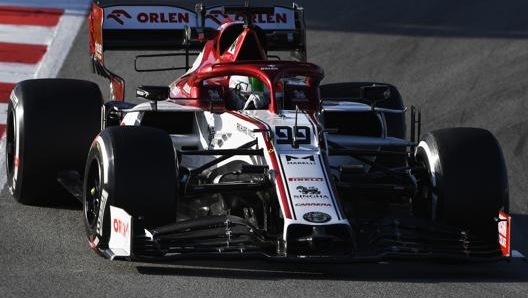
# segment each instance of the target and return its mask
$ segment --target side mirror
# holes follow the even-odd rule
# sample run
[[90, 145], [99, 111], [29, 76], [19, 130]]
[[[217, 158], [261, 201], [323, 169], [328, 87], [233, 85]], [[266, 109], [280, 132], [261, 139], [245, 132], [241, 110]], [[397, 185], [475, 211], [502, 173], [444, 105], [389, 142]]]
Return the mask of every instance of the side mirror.
[[378, 101], [386, 100], [389, 99], [391, 94], [390, 87], [386, 85], [371, 85], [369, 86], [364, 86], [360, 87], [360, 97], [365, 100], [369, 102], [370, 102], [371, 106], [374, 107]]
[[214, 29], [206, 27], [201, 27], [193, 28], [186, 26], [185, 29], [185, 34], [183, 42], [184, 45], [190, 45], [194, 43], [192, 42], [204, 42], [208, 40], [214, 39], [219, 33], [220, 32], [215, 29]]
[[168, 86], [147, 86], [141, 85], [143, 86], [138, 86], [136, 90], [136, 96], [139, 98], [143, 98], [152, 101], [160, 101], [168, 99], [169, 97], [170, 90]]

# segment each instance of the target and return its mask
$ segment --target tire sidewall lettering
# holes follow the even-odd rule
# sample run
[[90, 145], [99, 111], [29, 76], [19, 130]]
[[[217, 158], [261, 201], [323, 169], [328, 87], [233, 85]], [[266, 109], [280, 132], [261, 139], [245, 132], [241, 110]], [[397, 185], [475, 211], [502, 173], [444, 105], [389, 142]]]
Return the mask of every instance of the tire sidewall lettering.
[[13, 119], [12, 121], [15, 147], [14, 150], [13, 158], [19, 158], [18, 165], [13, 164], [13, 168], [11, 177], [8, 177], [9, 181], [8, 186], [10, 193], [15, 196], [18, 190], [18, 179], [21, 174], [24, 160], [20, 159], [21, 154], [23, 149], [21, 144], [22, 140], [23, 120], [23, 106], [18, 98], [13, 90], [10, 96], [10, 100], [12, 105], [11, 109], [12, 115]]
[[104, 188], [101, 193], [101, 201], [99, 210], [98, 215], [96, 229], [96, 234], [102, 237], [104, 233], [103, 231], [104, 223], [105, 211], [107, 207], [108, 195], [108, 193]]
[[109, 181], [109, 153], [106, 148], [104, 139], [100, 135], [96, 137], [94, 142], [94, 146], [93, 150], [96, 152], [95, 156], [95, 160], [97, 160], [101, 180], [101, 200], [99, 208], [96, 229], [96, 234], [104, 238], [105, 226], [105, 218], [108, 214], [108, 200], [110, 195], [107, 190]]
[[427, 162], [430, 178], [430, 182], [432, 187], [431, 196], [431, 212], [432, 220], [435, 221], [437, 216], [438, 201], [437, 186], [438, 188], [437, 173], [437, 168], [439, 165], [439, 157], [437, 153], [432, 150], [427, 142], [422, 140], [419, 143], [417, 147], [415, 156], [417, 156], [421, 150], [426, 158], [425, 162]]

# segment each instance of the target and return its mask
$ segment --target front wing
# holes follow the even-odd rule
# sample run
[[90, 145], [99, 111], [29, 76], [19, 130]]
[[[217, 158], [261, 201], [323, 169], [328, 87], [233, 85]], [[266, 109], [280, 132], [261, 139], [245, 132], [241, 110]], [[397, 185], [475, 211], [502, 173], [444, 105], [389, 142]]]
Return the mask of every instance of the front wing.
[[[315, 236], [298, 239], [292, 239], [286, 243], [278, 237], [272, 238], [263, 231], [259, 231], [246, 219], [231, 215], [207, 217], [180, 222], [149, 230], [143, 228], [140, 220], [135, 219], [122, 209], [111, 206], [111, 235], [108, 249], [102, 251], [103, 255], [111, 259], [118, 258], [154, 261], [172, 259], [205, 258], [226, 258], [231, 259], [262, 258], [276, 261], [299, 262], [374, 262], [394, 260], [451, 260], [476, 262], [506, 260], [510, 257], [510, 248], [500, 245], [506, 241], [509, 246], [509, 234], [510, 221], [498, 221], [503, 223], [499, 229], [500, 240], [494, 241], [480, 238], [460, 229], [441, 225], [414, 218], [402, 219], [390, 218], [354, 223], [357, 233], [354, 241], [335, 241], [335, 239], [319, 239]], [[320, 245], [313, 245], [313, 241], [329, 241], [329, 247], [324, 252], [319, 250]], [[504, 231], [508, 238], [503, 240]], [[505, 217], [503, 212], [501, 219]]]

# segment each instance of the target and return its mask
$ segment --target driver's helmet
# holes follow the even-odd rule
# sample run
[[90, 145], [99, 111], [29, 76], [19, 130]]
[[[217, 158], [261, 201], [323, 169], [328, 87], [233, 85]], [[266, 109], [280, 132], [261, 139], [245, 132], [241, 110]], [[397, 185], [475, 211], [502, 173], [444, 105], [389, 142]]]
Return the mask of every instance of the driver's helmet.
[[229, 84], [229, 88], [235, 89], [239, 91], [248, 92], [264, 92], [264, 84], [259, 80], [258, 79], [253, 77], [235, 75], [230, 77]]
[[269, 90], [264, 86], [263, 82], [258, 79], [253, 77], [233, 75], [229, 80], [229, 86], [230, 90], [234, 91], [233, 100], [238, 101], [233, 104], [240, 109], [248, 109], [252, 108], [259, 109], [265, 108], [269, 103]]

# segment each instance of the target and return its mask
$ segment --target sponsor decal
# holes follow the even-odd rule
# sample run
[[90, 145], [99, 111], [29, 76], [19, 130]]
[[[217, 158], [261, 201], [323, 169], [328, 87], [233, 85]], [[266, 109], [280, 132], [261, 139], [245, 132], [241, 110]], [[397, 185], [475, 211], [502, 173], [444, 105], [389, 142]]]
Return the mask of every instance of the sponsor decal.
[[[294, 128], [287, 126], [275, 126], [275, 132], [277, 139], [277, 144], [292, 144], [294, 139], [293, 132]], [[295, 132], [295, 139], [298, 144], [311, 144], [310, 132], [310, 128], [305, 126], [297, 126]]]
[[323, 223], [327, 222], [331, 220], [331, 216], [325, 213], [321, 212], [308, 212], [303, 215], [303, 219], [304, 219], [309, 222], [318, 223]]
[[126, 223], [119, 219], [115, 218], [113, 221], [113, 226], [114, 232], [120, 234], [125, 238], [129, 231], [129, 227], [128, 223]]
[[[295, 29], [294, 10], [282, 7], [275, 7], [274, 14], [253, 14], [252, 19], [253, 23], [264, 29], [292, 30]], [[243, 21], [244, 17], [243, 14], [227, 14], [223, 13], [223, 6], [218, 7], [213, 7], [207, 10], [205, 19], [206, 19], [206, 27], [216, 28], [221, 25], [230, 20], [239, 21]]]
[[318, 195], [321, 193], [319, 189], [315, 187], [311, 186], [310, 187], [298, 186], [296, 189], [302, 194], [306, 195], [309, 194]]
[[[136, 15], [135, 19], [140, 23], [189, 23], [189, 13], [173, 12], [166, 13], [162, 12], [141, 12]], [[132, 17], [126, 10], [120, 9], [115, 9], [105, 18], [114, 20], [121, 25], [125, 25], [125, 19], [132, 19]]]
[[194, 12], [182, 8], [166, 6], [115, 6], [110, 12], [105, 11], [105, 21], [103, 24], [103, 29], [184, 29], [185, 25], [195, 27], [196, 18]]
[[125, 18], [130, 19], [132, 18], [129, 13], [125, 10], [121, 9], [115, 9], [109, 14], [108, 14], [106, 18], [108, 19], [112, 19], [114, 20], [121, 25], [124, 25], [124, 20], [123, 22], [122, 17]]
[[254, 132], [253, 134], [252, 130], [251, 130], [239, 123], [237, 123], [236, 126], [237, 130], [242, 133], [251, 137], [254, 137]]
[[[285, 13], [276, 13], [274, 14], [253, 14], [252, 19], [253, 23], [260, 24], [276, 24], [274, 23], [283, 24], [288, 23], [288, 15]], [[208, 11], [206, 15], [206, 19], [210, 20], [219, 26], [230, 19], [236, 21], [243, 21], [244, 19], [243, 14], [231, 14], [231, 15], [223, 13], [222, 10], [217, 9], [213, 9]]]
[[151, 12], [149, 13], [138, 13], [137, 18], [138, 22], [143, 23], [189, 23], [189, 13], [162, 13]]
[[277, 71], [278, 69], [279, 68], [275, 65], [270, 65], [272, 64], [265, 66], [264, 66], [260, 68], [263, 71]]
[[316, 165], [315, 159], [316, 158], [312, 155], [301, 157], [293, 156], [289, 155], [286, 155], [286, 163], [289, 165]]
[[[196, 13], [191, 10], [183, 8], [171, 6], [114, 6], [105, 11], [105, 16], [104, 29], [184, 29], [184, 24], [193, 27], [197, 27], [196, 20]], [[253, 15], [253, 23], [265, 30], [295, 30], [295, 21], [294, 10], [283, 7], [275, 7], [274, 13], [270, 14], [257, 14]], [[206, 11], [205, 22], [206, 27], [215, 29], [230, 20], [239, 21], [243, 21], [243, 14], [223, 14], [223, 6], [211, 7]]]
[[131, 252], [132, 226], [132, 217], [124, 210], [120, 208], [110, 205], [110, 215], [111, 225], [110, 238], [108, 244], [108, 248], [112, 251], [115, 256], [129, 256]]
[[296, 203], [295, 206], [298, 207], [332, 207], [332, 204], [328, 203]]
[[294, 194], [293, 197], [295, 199], [329, 199], [329, 195], [327, 194], [321, 194], [321, 191], [316, 187], [311, 186], [309, 187], [301, 186], [297, 186], [296, 190], [298, 191], [298, 194]]
[[289, 180], [287, 181], [294, 182], [321, 182], [325, 180], [323, 178], [311, 177], [291, 177], [287, 179]]

